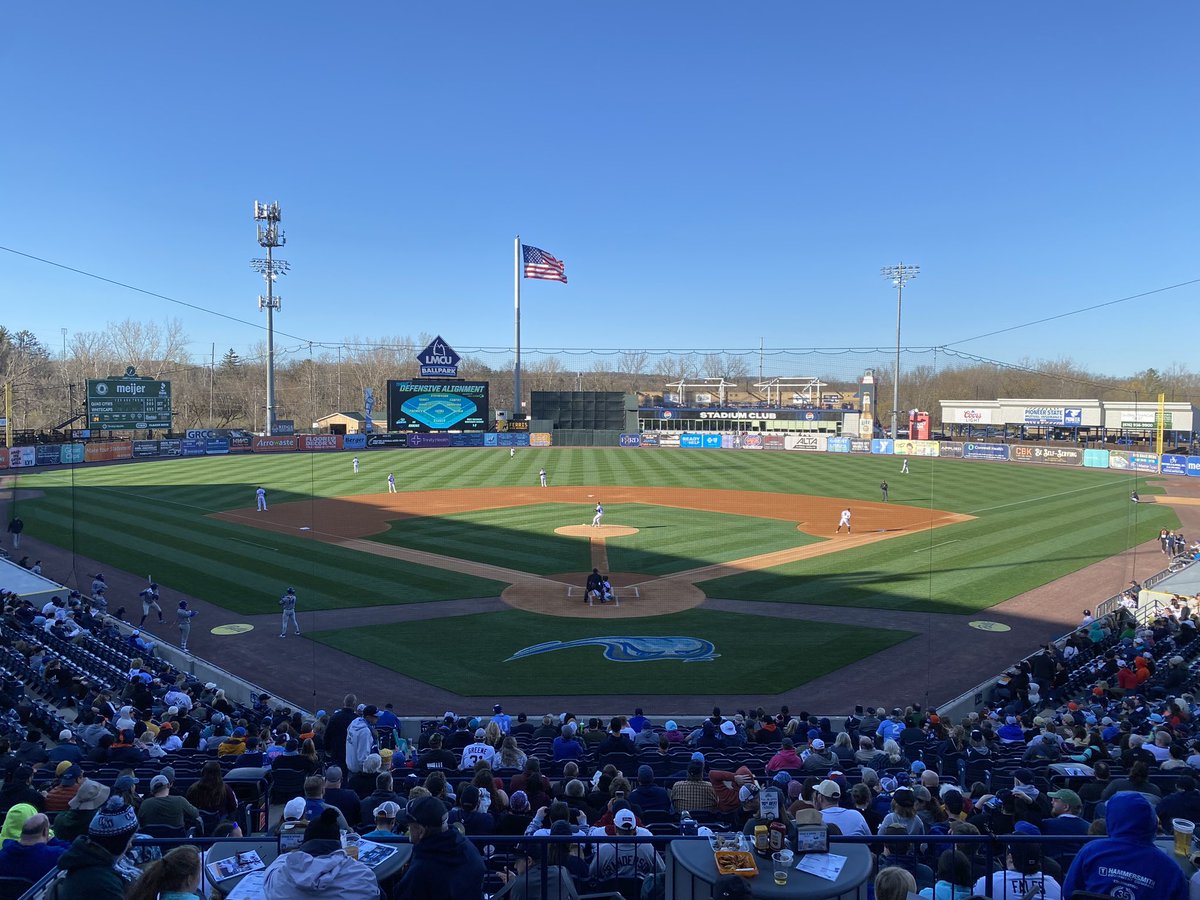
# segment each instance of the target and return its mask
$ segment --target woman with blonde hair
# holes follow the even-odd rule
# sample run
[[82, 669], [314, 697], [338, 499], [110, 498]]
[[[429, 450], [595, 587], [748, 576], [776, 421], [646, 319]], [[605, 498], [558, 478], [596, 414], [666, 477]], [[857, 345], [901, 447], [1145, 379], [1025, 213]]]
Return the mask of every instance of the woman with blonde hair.
[[499, 749], [504, 740], [504, 736], [498, 724], [494, 721], [490, 721], [485, 729], [484, 738], [484, 742], [494, 749]]
[[504, 769], [523, 769], [527, 759], [527, 754], [519, 748], [514, 737], [508, 736], [503, 739], [499, 750], [498, 767]]
[[882, 869], [877, 875], [874, 884], [874, 888], [876, 900], [907, 900], [908, 896], [917, 892], [917, 887], [915, 879], [911, 873], [904, 869], [894, 866]]
[[126, 900], [195, 900], [200, 896], [198, 892], [201, 878], [201, 858], [198, 849], [188, 844], [174, 848], [145, 868], [141, 876], [126, 890]]

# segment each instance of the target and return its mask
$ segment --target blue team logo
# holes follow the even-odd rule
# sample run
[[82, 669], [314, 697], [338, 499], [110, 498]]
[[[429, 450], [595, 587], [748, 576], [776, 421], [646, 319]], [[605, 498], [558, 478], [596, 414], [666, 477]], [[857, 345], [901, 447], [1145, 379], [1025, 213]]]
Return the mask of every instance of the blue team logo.
[[662, 660], [676, 660], [684, 662], [712, 661], [720, 656], [715, 650], [715, 645], [706, 640], [689, 637], [650, 637], [640, 636], [628, 637], [608, 636], [587, 638], [569, 641], [550, 641], [522, 649], [504, 661], [511, 661], [549, 652], [580, 647], [595, 646], [604, 647], [604, 658], [616, 662], [638, 662]]

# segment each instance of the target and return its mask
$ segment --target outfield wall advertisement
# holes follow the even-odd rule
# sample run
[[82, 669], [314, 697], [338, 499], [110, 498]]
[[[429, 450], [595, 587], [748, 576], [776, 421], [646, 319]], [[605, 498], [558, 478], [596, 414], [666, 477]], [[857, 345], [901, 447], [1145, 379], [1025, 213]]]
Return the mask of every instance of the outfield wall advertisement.
[[418, 380], [388, 380], [387, 385], [387, 405], [389, 429], [423, 433], [454, 431], [485, 432], [489, 426], [489, 383], [485, 381], [463, 381], [444, 379], [422, 379]]
[[1076, 466], [1082, 465], [1083, 459], [1083, 452], [1082, 448], [1035, 445], [1018, 445], [1010, 445], [1010, 458], [1015, 461], [1057, 465]]
[[963, 458], [968, 459], [1004, 461], [1009, 460], [1009, 446], [1004, 444], [978, 443], [968, 442], [963, 445]]

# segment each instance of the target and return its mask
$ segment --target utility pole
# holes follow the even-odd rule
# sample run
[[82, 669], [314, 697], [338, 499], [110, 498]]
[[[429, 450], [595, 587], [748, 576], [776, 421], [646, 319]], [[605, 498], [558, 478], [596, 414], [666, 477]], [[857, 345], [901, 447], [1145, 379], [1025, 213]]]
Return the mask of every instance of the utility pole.
[[209, 426], [212, 427], [214, 420], [214, 388], [215, 366], [215, 342], [212, 342], [210, 350], [210, 399]]
[[901, 326], [902, 294], [905, 284], [919, 274], [921, 268], [917, 265], [905, 265], [901, 262], [898, 266], [881, 267], [881, 275], [885, 278], [891, 280], [897, 291], [896, 353], [893, 383], [892, 440], [896, 440], [898, 433], [899, 385], [901, 341]]
[[251, 267], [262, 274], [266, 283], [266, 297], [259, 295], [259, 310], [267, 310], [267, 339], [266, 412], [264, 430], [266, 435], [273, 435], [275, 424], [274, 357], [273, 334], [273, 313], [281, 308], [281, 297], [273, 293], [273, 284], [277, 277], [286, 273], [291, 268], [285, 260], [273, 260], [272, 250], [286, 244], [284, 233], [280, 227], [281, 217], [279, 202], [267, 204], [254, 201], [254, 218], [257, 223], [257, 237], [259, 245], [266, 249], [266, 259], [251, 259]]

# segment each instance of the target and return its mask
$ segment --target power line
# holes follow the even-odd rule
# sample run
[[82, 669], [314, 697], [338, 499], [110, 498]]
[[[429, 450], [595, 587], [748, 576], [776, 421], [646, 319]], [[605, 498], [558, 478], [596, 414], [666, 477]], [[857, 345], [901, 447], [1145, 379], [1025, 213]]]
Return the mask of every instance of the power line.
[[[142, 288], [59, 262], [41, 257], [9, 247], [0, 245], [0, 250], [128, 290], [159, 299], [260, 330], [267, 330], [265, 326], [253, 321], [243, 319], [160, 293]], [[308, 339], [303, 337], [276, 330], [277, 334], [307, 343]]]

